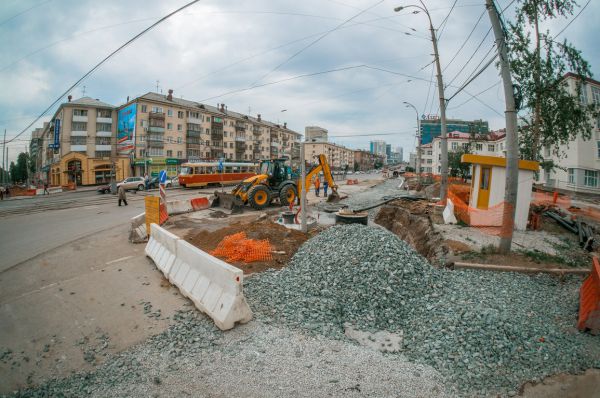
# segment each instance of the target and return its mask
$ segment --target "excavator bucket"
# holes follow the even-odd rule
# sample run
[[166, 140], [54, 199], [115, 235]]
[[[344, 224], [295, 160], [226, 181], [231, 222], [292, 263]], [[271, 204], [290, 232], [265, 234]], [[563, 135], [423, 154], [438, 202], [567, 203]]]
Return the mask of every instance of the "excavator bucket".
[[244, 205], [242, 201], [237, 197], [229, 193], [215, 191], [213, 200], [211, 206], [213, 208], [218, 207], [226, 209], [231, 210], [231, 214], [239, 214], [243, 213], [243, 209]]
[[340, 195], [336, 192], [338, 191], [334, 189], [332, 189], [332, 193], [328, 196], [327, 201], [329, 203], [335, 203], [340, 201], [341, 199]]

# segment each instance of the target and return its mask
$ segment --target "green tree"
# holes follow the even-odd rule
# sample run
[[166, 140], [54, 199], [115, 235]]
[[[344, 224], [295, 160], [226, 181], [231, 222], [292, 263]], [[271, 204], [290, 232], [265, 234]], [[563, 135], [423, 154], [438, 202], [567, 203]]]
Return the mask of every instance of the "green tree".
[[[598, 107], [594, 104], [585, 104], [580, 101], [583, 80], [592, 76], [589, 65], [578, 50], [565, 40], [559, 42], [553, 38], [549, 31], [541, 32], [539, 26], [541, 22], [553, 19], [572, 16], [577, 3], [573, 0], [518, 0], [515, 23], [510, 23], [508, 40], [511, 69], [517, 88], [517, 101], [520, 111], [519, 141], [522, 157], [544, 162], [540, 149], [547, 147], [557, 157], [563, 157], [560, 147], [579, 136], [585, 139], [590, 139], [593, 129], [593, 119], [598, 117]], [[577, 95], [572, 97], [567, 90], [564, 77], [567, 72], [571, 72], [579, 76], [576, 86]]]
[[17, 167], [14, 162], [11, 162], [9, 167], [10, 179], [13, 184], [16, 184], [18, 181], [18, 176]]
[[464, 146], [460, 146], [458, 150], [454, 151], [450, 151], [448, 154], [448, 160], [449, 172], [451, 177], [459, 177], [465, 179], [469, 176], [470, 170], [470, 164], [461, 162], [462, 155], [466, 154], [471, 153], [471, 144], [469, 143]]
[[16, 171], [18, 174], [17, 180], [23, 182], [27, 181], [28, 175], [29, 175], [28, 170], [29, 157], [28, 153], [22, 152], [20, 152], [17, 158]]

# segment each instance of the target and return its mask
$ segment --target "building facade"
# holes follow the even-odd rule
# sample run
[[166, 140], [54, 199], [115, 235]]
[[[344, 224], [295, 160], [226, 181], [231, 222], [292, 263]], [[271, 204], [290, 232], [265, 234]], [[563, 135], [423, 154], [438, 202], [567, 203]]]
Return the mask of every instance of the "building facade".
[[[544, 148], [543, 154], [544, 160], [551, 160], [555, 166], [552, 171], [541, 170], [538, 176], [538, 182], [549, 188], [557, 188], [577, 192], [600, 193], [600, 119], [594, 121], [594, 130], [589, 141], [579, 137], [560, 147], [560, 151], [565, 156], [558, 157], [550, 152], [550, 148]], [[581, 88], [580, 101], [585, 104], [593, 103], [600, 107], [600, 82], [592, 79], [586, 79]], [[566, 88], [573, 96], [577, 95], [577, 84], [581, 82], [575, 74], [568, 73], [565, 77]]]
[[[455, 131], [472, 134], [484, 135], [489, 133], [489, 126], [487, 121], [480, 120], [468, 121], [457, 119], [447, 119], [446, 123], [447, 127], [447, 132], [451, 132]], [[420, 122], [421, 134], [421, 140], [422, 144], [426, 144], [432, 142], [433, 139], [441, 135], [441, 119], [436, 116], [431, 116], [422, 118]]]
[[374, 169], [378, 165], [383, 165], [383, 156], [375, 154], [369, 151], [363, 150], [354, 150], [354, 171], [366, 171]]
[[352, 170], [354, 163], [354, 150], [333, 143], [319, 142], [308, 142], [304, 144], [305, 146], [305, 160], [310, 164], [318, 164], [318, 156], [321, 154], [325, 154], [329, 164], [334, 170], [346, 170], [344, 169]]
[[383, 156], [387, 155], [386, 154], [386, 142], [382, 140], [375, 140], [370, 142], [370, 151], [371, 153]]
[[225, 103], [215, 107], [174, 97], [171, 89], [168, 95], [149, 93], [128, 102], [119, 108], [119, 114], [127, 112], [122, 118], [132, 118], [134, 127], [124, 131], [119, 130], [119, 135], [128, 137], [132, 143], [124, 148], [124, 153], [128, 151], [132, 154], [135, 175], [157, 175], [160, 170], [165, 169], [170, 177], [178, 174], [180, 164], [189, 161], [212, 161], [221, 160], [254, 162], [264, 159], [283, 157], [288, 158], [294, 167], [300, 164], [300, 134], [287, 128], [287, 124], [279, 125], [263, 120], [260, 114], [255, 117], [228, 110]]
[[36, 155], [36, 164], [40, 165], [37, 175], [38, 179], [53, 185], [67, 186], [90, 185], [110, 182], [112, 176], [117, 180], [127, 178], [130, 174], [129, 156], [118, 156], [117, 151], [116, 122], [117, 122], [116, 107], [93, 98], [85, 97], [72, 101], [69, 95], [68, 102], [61, 104], [49, 123], [45, 124], [41, 130], [32, 134], [36, 142], [30, 145], [37, 146]]
[[305, 129], [305, 140], [308, 142], [328, 142], [328, 130], [317, 126], [306, 126]]

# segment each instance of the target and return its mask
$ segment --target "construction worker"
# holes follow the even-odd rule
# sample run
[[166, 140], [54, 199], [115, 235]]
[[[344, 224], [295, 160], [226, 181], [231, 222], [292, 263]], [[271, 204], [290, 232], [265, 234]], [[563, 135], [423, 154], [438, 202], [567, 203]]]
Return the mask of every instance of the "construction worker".
[[43, 194], [45, 195], [48, 194], [49, 196], [48, 186], [48, 182], [46, 181], [45, 180], [43, 184], [44, 190]]
[[324, 197], [327, 197], [328, 189], [328, 182], [326, 179], [323, 184], [323, 187]]
[[124, 202], [125, 206], [127, 206], [126, 193], [125, 189], [123, 185], [122, 185], [118, 187], [118, 206], [121, 206], [121, 202]]
[[320, 180], [319, 176], [317, 176], [314, 183], [315, 187], [315, 193], [318, 198], [320, 195]]

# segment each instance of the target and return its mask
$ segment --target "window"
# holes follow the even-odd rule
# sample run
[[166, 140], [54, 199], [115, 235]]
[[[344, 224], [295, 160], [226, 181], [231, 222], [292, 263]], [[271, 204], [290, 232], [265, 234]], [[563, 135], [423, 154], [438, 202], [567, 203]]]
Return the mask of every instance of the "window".
[[210, 146], [210, 141], [206, 141], [205, 145], [208, 146]]
[[87, 131], [87, 123], [85, 122], [72, 122], [72, 131]]
[[432, 164], [432, 159], [427, 159], [427, 164]]
[[580, 96], [580, 100], [584, 105], [588, 103], [587, 88], [587, 84], [584, 83], [580, 88], [581, 90]]
[[600, 141], [597, 141], [597, 158], [600, 159]]
[[162, 107], [158, 107], [154, 106], [153, 108], [152, 106], [152, 112], [157, 113], [163, 113], [163, 109]]
[[177, 137], [177, 144], [181, 144], [182, 142], [182, 137]]
[[95, 151], [95, 157], [97, 158], [101, 158], [110, 157], [111, 155], [111, 151]]
[[72, 136], [70, 139], [70, 144], [73, 145], [86, 145], [87, 137]]
[[171, 116], [169, 117], [173, 116], [173, 111], [172, 109], [168, 109], [167, 112], [167, 116]]
[[144, 151], [143, 149], [139, 151], [139, 155], [140, 157], [144, 157], [145, 155], [145, 149]]
[[177, 114], [179, 119], [183, 119], [184, 117], [184, 112], [182, 111], [178, 111], [178, 113]]
[[428, 150], [427, 153], [427, 155], [432, 155], [432, 151], [430, 150]]
[[483, 144], [479, 143], [476, 143], [476, 150], [478, 151], [482, 151], [483, 149]]
[[228, 132], [226, 131], [222, 134], [224, 134], [224, 137], [228, 137]]
[[111, 145], [111, 138], [109, 137], [96, 137], [95, 140], [95, 144], [98, 145]]
[[598, 87], [593, 86], [592, 88], [591, 86], [592, 96], [592, 97], [594, 104], [599, 105], [600, 105], [600, 88]]
[[173, 126], [173, 124], [171, 123], [167, 123], [167, 128], [168, 130], [172, 130]]
[[469, 144], [467, 143], [462, 143], [462, 147], [465, 151], [467, 149]]
[[575, 182], [574, 170], [573, 168], [569, 168], [568, 171], [568, 183], [570, 184], [574, 184]]
[[208, 134], [210, 134], [210, 129], [208, 128], [207, 127], [205, 133]]
[[481, 167], [481, 172], [480, 189], [487, 190], [489, 190], [490, 176], [491, 168], [487, 167]]
[[178, 131], [182, 131], [182, 124], [177, 124], [177, 129]]
[[177, 156], [178, 158], [182, 158], [183, 156], [183, 152], [181, 151], [177, 151]]
[[87, 110], [83, 109], [74, 109], [73, 111], [73, 115], [76, 116], [87, 116], [88, 112]]
[[148, 151], [149, 156], [163, 156], [163, 149], [161, 148], [150, 147]]
[[197, 112], [189, 112], [189, 117], [199, 119], [201, 119], [201, 117], [199, 113]]
[[105, 109], [97, 109], [97, 117], [107, 118], [111, 118], [111, 110]]
[[148, 121], [143, 119], [140, 119], [140, 126], [143, 127], [147, 127], [148, 125]]
[[451, 149], [454, 151], [458, 149], [458, 143], [456, 142], [452, 142]]
[[141, 106], [141, 111], [142, 113], [146, 113], [147, 111], [147, 105], [143, 104]]
[[96, 126], [96, 131], [109, 132], [113, 131], [112, 130], [112, 125], [108, 123], [97, 123]]
[[590, 170], [585, 170], [584, 179], [584, 185], [590, 187], [597, 187], [598, 185], [598, 171]]
[[167, 150], [166, 152], [166, 156], [168, 157], [172, 157], [172, 150]]
[[229, 147], [232, 148], [233, 148], [233, 142], [228, 143], [230, 144]]
[[490, 152], [494, 152], [495, 150], [495, 145], [488, 145], [488, 151]]

